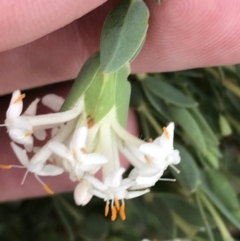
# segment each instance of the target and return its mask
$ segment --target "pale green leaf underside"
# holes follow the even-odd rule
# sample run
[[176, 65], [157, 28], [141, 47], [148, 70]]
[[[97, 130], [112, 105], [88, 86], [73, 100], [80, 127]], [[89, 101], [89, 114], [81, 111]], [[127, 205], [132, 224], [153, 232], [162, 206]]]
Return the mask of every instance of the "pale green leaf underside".
[[115, 71], [119, 69], [125, 64], [131, 60], [141, 46], [145, 38], [148, 25], [149, 12], [147, 7], [142, 0], [124, 0], [119, 3], [110, 13], [107, 18], [104, 24], [101, 39], [101, 67], [102, 71], [106, 73], [110, 73]]

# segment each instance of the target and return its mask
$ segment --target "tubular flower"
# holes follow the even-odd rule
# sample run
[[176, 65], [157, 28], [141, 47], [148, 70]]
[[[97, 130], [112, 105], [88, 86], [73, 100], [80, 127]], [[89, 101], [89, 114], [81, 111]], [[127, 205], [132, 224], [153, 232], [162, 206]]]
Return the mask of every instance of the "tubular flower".
[[[106, 217], [111, 210], [111, 219], [115, 220], [119, 214], [122, 220], [126, 219], [125, 210], [125, 200], [137, 197], [149, 192], [148, 188], [154, 185], [159, 180], [167, 180], [161, 177], [168, 166], [173, 167], [180, 162], [179, 152], [173, 148], [174, 128], [174, 123], [170, 123], [167, 127], [163, 129], [163, 134], [150, 143], [144, 141], [132, 135], [125, 129], [127, 118], [130, 94], [130, 85], [126, 80], [130, 70], [128, 63], [113, 73], [103, 73], [100, 68], [100, 55], [96, 52], [84, 66], [66, 100], [54, 94], [49, 94], [40, 101], [52, 110], [60, 112], [42, 115], [37, 115], [37, 106], [40, 100], [38, 98], [32, 102], [26, 111], [22, 113], [24, 95], [19, 90], [14, 91], [6, 115], [5, 125], [12, 140], [11, 145], [14, 152], [22, 166], [6, 165], [0, 165], [1, 169], [23, 168], [27, 170], [22, 182], [24, 182], [28, 173], [32, 172], [48, 193], [54, 193], [38, 176], [55, 176], [65, 172], [69, 174], [71, 180], [77, 182], [74, 194], [74, 198], [77, 205], [86, 205], [94, 195], [106, 201], [105, 213]], [[122, 177], [125, 171], [121, 166], [119, 152], [123, 154], [134, 167], [127, 178]], [[46, 140], [41, 147], [34, 146], [34, 138], [41, 140]], [[100, 170], [103, 181], [99, 181], [94, 175]], [[46, 129], [52, 134], [47, 135]], [[20, 148], [16, 143], [22, 145]]]

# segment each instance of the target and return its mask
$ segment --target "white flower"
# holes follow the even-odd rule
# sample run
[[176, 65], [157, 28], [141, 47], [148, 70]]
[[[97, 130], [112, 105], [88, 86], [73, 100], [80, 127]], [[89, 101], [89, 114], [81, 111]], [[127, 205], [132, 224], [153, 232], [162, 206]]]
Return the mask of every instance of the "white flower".
[[[124, 168], [120, 168], [111, 173], [111, 174], [107, 175], [103, 182], [101, 182], [97, 179], [95, 177], [89, 176], [84, 177], [84, 180], [86, 180], [95, 188], [89, 191], [91, 192], [91, 193], [100, 198], [106, 201], [105, 214], [105, 216], [107, 216], [109, 212], [109, 206], [111, 201], [111, 220], [113, 221], [116, 219], [117, 215], [117, 211], [119, 211], [120, 216], [124, 221], [126, 217], [125, 214], [125, 206], [124, 199], [129, 199], [137, 197], [149, 192], [149, 189], [140, 191], [130, 191], [126, 190], [129, 189], [133, 184], [132, 180], [128, 178], [122, 179], [122, 175], [125, 171], [125, 169]], [[120, 204], [119, 200], [121, 200], [121, 206]]]
[[87, 132], [87, 127], [83, 126], [83, 127], [78, 128], [74, 133], [69, 144], [69, 148], [65, 145], [59, 142], [55, 142], [55, 141], [49, 143], [48, 147], [53, 153], [64, 159], [68, 161], [69, 168], [68, 168], [71, 174], [73, 174], [72, 178], [76, 177], [77, 179], [82, 177], [83, 176], [85, 172], [89, 172], [96, 169], [97, 168], [101, 167], [103, 164], [107, 163], [107, 159], [102, 155], [97, 153], [93, 153], [87, 154], [86, 146]]
[[43, 163], [45, 162], [32, 163], [30, 159], [30, 162], [26, 152], [27, 151], [23, 149], [18, 146], [13, 142], [10, 142], [11, 146], [15, 154], [22, 165], [23, 166], [17, 165], [0, 165], [0, 168], [4, 169], [19, 168], [26, 168], [27, 170], [22, 181], [22, 185], [23, 184], [29, 172], [33, 173], [37, 180], [42, 184], [45, 191], [49, 193], [49, 194], [53, 194], [53, 191], [37, 176], [56, 176], [62, 174], [64, 170], [61, 168], [54, 165]]
[[146, 163], [147, 163], [151, 164], [157, 168], [162, 169], [163, 167], [164, 171], [170, 164], [170, 166], [178, 164], [180, 161], [179, 151], [178, 150], [174, 150], [173, 144], [174, 134], [174, 123], [172, 122], [165, 128], [164, 126], [164, 131], [162, 135], [154, 140], [152, 143], [146, 143], [142, 145], [139, 147], [139, 151], [143, 153], [145, 155]]
[[74, 193], [74, 198], [75, 202], [77, 205], [81, 205], [83, 206], [87, 204], [91, 199], [93, 195], [93, 194], [89, 192], [92, 187], [87, 181], [84, 180], [79, 183], [78, 184], [75, 188]]

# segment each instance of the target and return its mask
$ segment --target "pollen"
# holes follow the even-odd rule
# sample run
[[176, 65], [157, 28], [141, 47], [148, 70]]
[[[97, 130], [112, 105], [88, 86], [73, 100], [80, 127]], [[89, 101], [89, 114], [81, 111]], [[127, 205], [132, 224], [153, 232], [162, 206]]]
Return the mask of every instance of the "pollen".
[[154, 141], [152, 140], [154, 139], [150, 138], [147, 140], [151, 143]]
[[111, 209], [111, 214], [112, 212], [111, 219], [113, 221], [115, 221], [117, 216], [117, 210], [115, 206], [114, 205]]
[[52, 195], [53, 193], [54, 195], [54, 192], [51, 188], [50, 190], [50, 186], [49, 188], [45, 183], [43, 186], [44, 189], [47, 193]]
[[81, 148], [81, 150], [85, 155], [87, 152], [86, 148]]
[[95, 123], [93, 119], [90, 119], [87, 124], [88, 125], [88, 129], [89, 129], [95, 125]]
[[30, 136], [34, 133], [35, 129], [31, 129], [33, 130], [31, 132], [27, 132], [23, 135], [26, 137]]
[[53, 164], [57, 166], [58, 164], [56, 159], [54, 158], [52, 162], [53, 162]]
[[26, 95], [25, 94], [21, 94], [13, 103], [14, 104], [18, 103], [24, 99]]
[[163, 127], [163, 131], [167, 139], [170, 139], [170, 136], [168, 131], [166, 127]]
[[144, 157], [148, 164], [151, 164], [151, 159], [146, 155], [144, 155]]
[[109, 203], [106, 203], [105, 210], [105, 217], [108, 215], [109, 211]]
[[122, 220], [125, 220], [126, 218], [125, 209], [125, 205], [121, 205], [120, 208], [119, 213]]
[[0, 164], [0, 169], [5, 169], [5, 170], [13, 168], [12, 167], [12, 165], [8, 165]]

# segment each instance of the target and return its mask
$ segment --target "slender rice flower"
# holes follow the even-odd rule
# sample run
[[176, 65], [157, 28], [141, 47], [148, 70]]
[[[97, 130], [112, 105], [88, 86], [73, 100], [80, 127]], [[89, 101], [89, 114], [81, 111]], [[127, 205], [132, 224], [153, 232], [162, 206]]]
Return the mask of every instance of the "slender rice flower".
[[[151, 143], [147, 143], [129, 133], [125, 128], [127, 120], [130, 92], [130, 85], [126, 80], [130, 70], [128, 63], [113, 73], [103, 73], [100, 69], [100, 57], [98, 53], [92, 56], [84, 66], [77, 79], [65, 102], [62, 97], [50, 94], [42, 98], [42, 104], [59, 113], [37, 115], [37, 107], [39, 99], [34, 100], [23, 114], [22, 112], [24, 95], [19, 90], [14, 91], [6, 115], [5, 125], [8, 130], [10, 138], [15, 142], [23, 145], [23, 149], [12, 142], [11, 147], [23, 166], [5, 165], [0, 165], [0, 168], [9, 169], [13, 167], [20, 168], [26, 168], [27, 170], [22, 182], [24, 182], [28, 172], [32, 172], [48, 193], [54, 193], [38, 176], [58, 176], [65, 171], [69, 174], [71, 180], [80, 182], [75, 187], [74, 198], [77, 205], [86, 205], [94, 195], [106, 201], [105, 213], [106, 217], [111, 209], [111, 219], [116, 220], [118, 213], [123, 221], [126, 217], [124, 200], [134, 198], [149, 192], [148, 188], [154, 185], [159, 180], [163, 180], [162, 176], [165, 168], [178, 164], [180, 160], [179, 152], [173, 146], [174, 123], [170, 123], [164, 130], [163, 134]], [[121, 167], [119, 152], [123, 154], [134, 167], [128, 178], [122, 178], [125, 169]], [[34, 145], [34, 138], [47, 141], [39, 148]], [[94, 176], [99, 169], [102, 175], [103, 183]], [[48, 137], [46, 130], [51, 133]]]
[[22, 181], [21, 184], [24, 184], [26, 178], [29, 172], [33, 173], [36, 178], [42, 185], [44, 189], [47, 193], [51, 194], [55, 193], [38, 177], [41, 176], [56, 176], [62, 174], [64, 170], [61, 168], [54, 165], [43, 163], [45, 162], [32, 163], [29, 159], [26, 153], [26, 150], [23, 149], [18, 146], [13, 142], [10, 142], [11, 146], [13, 150], [19, 161], [22, 165], [6, 165], [0, 164], [0, 168], [4, 169], [19, 168], [23, 168], [27, 169]]
[[55, 154], [62, 158], [63, 158], [64, 162], [67, 161], [69, 166], [69, 170], [72, 175], [71, 176], [74, 180], [82, 178], [85, 172], [88, 172], [93, 171], [100, 168], [103, 164], [107, 163], [107, 159], [102, 155], [97, 153], [92, 153], [88, 154], [86, 149], [86, 145], [87, 131], [88, 131], [87, 127], [83, 126], [78, 129], [76, 129], [69, 144], [69, 148], [65, 145], [59, 142], [50, 142], [48, 146], [51, 151]]
[[102, 199], [106, 202], [105, 211], [105, 216], [107, 216], [111, 205], [111, 220], [114, 221], [117, 217], [117, 213], [118, 211], [122, 220], [126, 220], [125, 209], [125, 204], [124, 199], [129, 199], [137, 197], [142, 195], [150, 191], [149, 189], [144, 190], [140, 191], [130, 191], [128, 190], [133, 184], [132, 180], [128, 178], [123, 179], [121, 175], [125, 172], [124, 168], [120, 167], [120, 168], [105, 177], [104, 182], [101, 182], [97, 179], [91, 176], [84, 177], [84, 180], [87, 180], [94, 188], [90, 192], [94, 195]]

